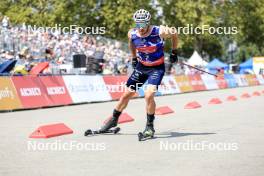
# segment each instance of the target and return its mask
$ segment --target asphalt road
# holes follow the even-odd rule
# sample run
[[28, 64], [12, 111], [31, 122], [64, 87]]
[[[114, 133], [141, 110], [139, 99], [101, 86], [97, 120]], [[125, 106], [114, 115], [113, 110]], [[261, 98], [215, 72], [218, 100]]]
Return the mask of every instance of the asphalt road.
[[[158, 106], [169, 105], [176, 113], [156, 117], [155, 125], [156, 131], [156, 138], [138, 143], [137, 133], [144, 129], [146, 120], [144, 99], [132, 99], [126, 111], [136, 120], [131, 123], [121, 124], [121, 133], [116, 135], [101, 135], [89, 137], [82, 136], [87, 128], [98, 128], [111, 113], [116, 102], [90, 104], [5, 113], [0, 113], [0, 176], [20, 176], [24, 175], [53, 176], [111, 176], [116, 175], [124, 176], [128, 175], [151, 176], [167, 175], [196, 176], [264, 176], [264, 95], [247, 99], [240, 98], [241, 94], [264, 90], [264, 85], [263, 86], [249, 87], [192, 93], [159, 97], [155, 98]], [[74, 130], [74, 134], [45, 139], [32, 139], [28, 137], [39, 125], [63, 122]], [[184, 109], [184, 104], [196, 100], [203, 106], [198, 109]], [[224, 104], [214, 105], [209, 105], [208, 101], [215, 97], [220, 98]], [[228, 103], [225, 99], [230, 95], [238, 96], [238, 101]]]

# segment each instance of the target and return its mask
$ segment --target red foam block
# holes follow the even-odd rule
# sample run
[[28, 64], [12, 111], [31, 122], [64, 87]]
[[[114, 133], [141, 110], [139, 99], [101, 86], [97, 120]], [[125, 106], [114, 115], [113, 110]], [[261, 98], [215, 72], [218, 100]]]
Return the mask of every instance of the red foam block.
[[247, 93], [245, 93], [241, 95], [241, 98], [250, 98], [251, 96]]
[[[118, 124], [130, 122], [134, 121], [134, 120], [131, 116], [126, 113], [122, 113], [119, 118], [118, 120]], [[111, 115], [109, 118], [104, 121], [104, 123], [107, 123], [112, 117]]]
[[207, 103], [210, 104], [221, 104], [223, 102], [219, 99], [217, 98], [213, 98]]
[[65, 124], [61, 123], [57, 123], [59, 124], [54, 124], [41, 126], [36, 129], [29, 137], [32, 138], [48, 138], [62, 135], [74, 133], [73, 132], [69, 127], [68, 128]]
[[226, 100], [229, 101], [236, 101], [238, 99], [234, 96], [228, 96]]
[[38, 64], [31, 69], [30, 74], [35, 75], [39, 74], [44, 70], [49, 67], [49, 62], [42, 62]]
[[252, 95], [255, 96], [261, 96], [261, 93], [257, 91], [255, 91], [255, 93], [254, 91]]
[[170, 107], [166, 106], [162, 106], [162, 107], [157, 108], [155, 112], [156, 115], [163, 115], [171, 113], [175, 113], [174, 112]]
[[194, 101], [193, 102], [189, 102], [191, 103], [186, 104], [184, 108], [187, 109], [194, 109], [202, 107], [201, 106], [198, 102]]

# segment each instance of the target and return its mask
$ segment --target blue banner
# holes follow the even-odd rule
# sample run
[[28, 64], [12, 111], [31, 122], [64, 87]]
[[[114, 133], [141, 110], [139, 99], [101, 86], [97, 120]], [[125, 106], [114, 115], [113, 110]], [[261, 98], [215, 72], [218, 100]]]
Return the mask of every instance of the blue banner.
[[229, 88], [233, 88], [238, 86], [234, 77], [232, 74], [224, 74], [224, 77], [227, 82]]

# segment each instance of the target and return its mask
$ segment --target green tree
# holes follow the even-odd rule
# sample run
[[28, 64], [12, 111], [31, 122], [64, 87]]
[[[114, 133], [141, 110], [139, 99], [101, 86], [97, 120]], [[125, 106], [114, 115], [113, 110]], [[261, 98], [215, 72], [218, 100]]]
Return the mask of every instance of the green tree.
[[6, 15], [10, 17], [12, 23], [17, 24], [21, 24], [23, 23], [41, 25], [47, 25], [50, 23], [49, 20], [51, 16], [51, 9], [49, 8], [49, 4], [52, 4], [51, 0], [46, 1], [44, 0], [37, 0], [39, 1], [33, 0], [34, 1], [28, 0], [19, 0], [21, 1], [12, 0], [14, 1], [8, 0], [7, 3], [11, 4], [5, 12]]
[[[177, 27], [183, 27], [189, 24], [195, 27], [202, 27], [203, 25], [216, 26], [218, 25], [217, 20], [219, 13], [217, 12], [217, 8], [215, 4], [214, 4], [209, 0], [199, 0], [195, 1], [187, 0], [168, 0], [164, 1], [159, 1], [161, 6], [163, 10], [163, 18], [164, 24]], [[215, 35], [211, 35], [208, 33], [202, 34], [204, 35], [199, 34], [195, 34], [189, 35], [180, 34], [180, 49], [183, 56], [188, 57], [192, 54], [193, 50], [197, 50], [200, 53], [206, 53], [210, 58], [215, 57], [221, 56], [223, 52], [220, 37]]]
[[[100, 16], [102, 17], [103, 23], [103, 24], [106, 28], [107, 35], [111, 37], [116, 39], [127, 40], [127, 33], [130, 28], [134, 27], [133, 16], [134, 12], [139, 9], [142, 8], [147, 10], [151, 12], [151, 14], [155, 14], [155, 10], [151, 7], [150, 0], [141, 1], [137, 0], [138, 1], [132, 0], [107, 0], [109, 1], [104, 1], [101, 8], [100, 9]], [[152, 22], [155, 23], [155, 15], [152, 15]]]
[[54, 22], [57, 23], [61, 24], [65, 26], [70, 26], [68, 25], [74, 24], [85, 27], [86, 26], [99, 26], [101, 22], [100, 21], [99, 11], [97, 8], [97, 0], [77, 0], [73, 1], [65, 0], [61, 0], [59, 1], [55, 1], [53, 5], [53, 17], [52, 17]]
[[246, 59], [251, 58], [249, 57], [263, 55], [264, 53], [263, 46], [264, 48], [264, 0], [235, 0], [233, 1], [226, 1], [220, 10], [222, 15], [222, 25], [234, 26], [238, 27], [238, 35], [224, 36], [225, 41], [236, 41], [238, 48], [237, 52], [235, 54], [235, 60], [238, 62], [242, 62]]
[[12, 23], [16, 24], [20, 24], [24, 23], [33, 25], [44, 26], [52, 26], [56, 24], [60, 24], [63, 26], [67, 26], [71, 24], [74, 24], [82, 26], [98, 24], [98, 20], [95, 17], [99, 14], [96, 10], [97, 0], [77, 0], [73, 1], [63, 0], [58, 1], [56, 0], [8, 0], [6, 1], [1, 1], [0, 12], [10, 17]]
[[1, 16], [1, 15], [5, 14], [5, 13], [8, 9], [10, 7], [11, 3], [10, 1], [2, 1], [4, 0], [0, 1], [0, 18]]

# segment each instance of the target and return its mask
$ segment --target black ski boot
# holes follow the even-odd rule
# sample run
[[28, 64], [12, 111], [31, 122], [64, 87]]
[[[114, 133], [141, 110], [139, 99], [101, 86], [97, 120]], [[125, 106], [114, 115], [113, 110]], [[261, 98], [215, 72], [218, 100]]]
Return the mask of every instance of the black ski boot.
[[143, 132], [143, 135], [147, 137], [152, 137], [153, 139], [155, 131], [154, 129], [154, 125], [152, 124], [149, 125], [148, 124]]
[[114, 110], [113, 113], [113, 115], [111, 119], [103, 126], [101, 128], [99, 131], [101, 133], [106, 133], [112, 128], [117, 126], [119, 117], [120, 116], [122, 112], [120, 112], [116, 110]]
[[147, 115], [147, 122], [145, 130], [142, 132], [138, 133], [138, 140], [141, 141], [146, 138], [153, 138], [155, 133], [154, 125], [153, 122], [155, 118], [154, 115]]
[[118, 118], [113, 117], [103, 126], [102, 126], [100, 130], [99, 129], [100, 133], [107, 133], [111, 128], [116, 127], [118, 122]]

